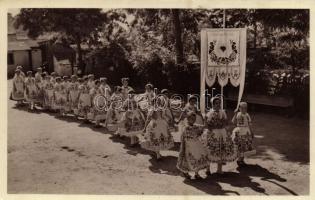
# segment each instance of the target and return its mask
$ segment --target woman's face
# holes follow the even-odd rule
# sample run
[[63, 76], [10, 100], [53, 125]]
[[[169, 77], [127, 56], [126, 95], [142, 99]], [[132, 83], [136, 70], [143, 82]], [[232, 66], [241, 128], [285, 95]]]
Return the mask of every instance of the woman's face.
[[128, 81], [124, 80], [123, 82], [123, 86], [128, 86]]

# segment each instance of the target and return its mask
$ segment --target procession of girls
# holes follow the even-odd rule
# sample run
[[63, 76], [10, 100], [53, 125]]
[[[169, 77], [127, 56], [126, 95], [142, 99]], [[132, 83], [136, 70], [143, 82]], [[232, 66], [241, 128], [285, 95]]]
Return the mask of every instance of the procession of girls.
[[243, 158], [255, 152], [252, 144], [253, 140], [253, 133], [251, 129], [252, 120], [247, 112], [247, 105], [244, 101], [240, 105], [239, 111], [234, 114], [232, 122], [236, 126], [231, 133], [227, 131], [228, 120], [225, 111], [221, 109], [221, 97], [215, 97], [211, 98], [212, 109], [204, 116], [199, 112], [195, 97], [191, 96], [184, 108], [180, 108], [181, 113], [177, 121], [174, 117], [167, 88], [162, 90], [159, 96], [153, 90], [153, 85], [148, 83], [145, 87], [145, 93], [136, 95], [134, 90], [130, 87], [128, 78], [122, 78], [122, 86], [115, 86], [112, 91], [105, 77], [95, 80], [92, 74], [80, 78], [75, 75], [60, 77], [54, 72], [50, 74], [43, 72], [40, 67], [33, 77], [32, 71], [28, 71], [25, 76], [19, 65], [14, 74], [11, 98], [17, 102], [17, 106], [21, 106], [25, 100], [31, 112], [38, 106], [44, 110], [59, 112], [61, 117], [71, 114], [86, 123], [95, 123], [95, 127], [101, 127], [102, 120], [104, 127], [110, 129], [114, 127], [115, 135], [129, 137], [132, 146], [138, 143], [143, 148], [155, 152], [156, 158], [161, 159], [160, 151], [171, 149], [174, 145], [174, 140], [171, 132], [177, 125], [181, 139], [180, 151], [176, 167], [188, 178], [192, 178], [189, 173], [193, 172], [196, 179], [200, 178], [198, 172], [206, 169], [206, 174], [210, 176], [210, 163], [215, 163], [219, 174], [223, 173], [222, 168], [225, 163], [236, 161], [240, 167], [246, 165]]

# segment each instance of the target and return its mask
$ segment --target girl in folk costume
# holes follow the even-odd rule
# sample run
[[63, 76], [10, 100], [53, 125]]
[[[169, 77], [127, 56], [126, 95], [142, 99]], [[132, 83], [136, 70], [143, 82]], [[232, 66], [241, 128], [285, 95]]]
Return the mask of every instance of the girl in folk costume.
[[76, 75], [72, 75], [71, 77], [71, 81], [69, 82], [68, 89], [69, 90], [68, 97], [69, 104], [70, 110], [77, 114], [75, 111], [77, 111], [78, 106], [79, 92], [79, 83]]
[[63, 76], [63, 80], [62, 83], [64, 90], [65, 95], [66, 93], [67, 100], [65, 105], [64, 108], [65, 113], [67, 113], [71, 111], [71, 109], [69, 99], [69, 88], [70, 84], [69, 77], [67, 76]]
[[160, 96], [163, 110], [163, 117], [167, 120], [169, 127], [173, 129], [174, 127], [174, 117], [171, 108], [171, 103], [169, 97], [169, 91], [166, 89], [162, 89], [161, 92], [162, 95]]
[[196, 121], [195, 123], [199, 125], [203, 125], [204, 124], [204, 120], [202, 116], [202, 115], [198, 109], [197, 104], [197, 97], [192, 95], [190, 95], [188, 99], [188, 102], [182, 110], [182, 112], [177, 122], [178, 124], [179, 122], [178, 128], [179, 126], [179, 132], [181, 133], [183, 130], [184, 126], [188, 125], [187, 124], [187, 120], [186, 117], [188, 112], [195, 112], [196, 116]]
[[153, 105], [151, 105], [156, 96], [156, 95], [153, 90], [153, 85], [149, 83], [145, 85], [145, 93], [141, 94], [135, 96], [135, 99], [139, 106], [141, 110], [145, 116], [146, 117], [148, 116], [149, 108]]
[[78, 120], [80, 115], [79, 110], [79, 101], [80, 93], [80, 89], [82, 89], [82, 87], [81, 87], [84, 83], [84, 79], [80, 77], [77, 78], [78, 90], [78, 96], [77, 103], [78, 104], [74, 105], [73, 110], [74, 114], [77, 118]]
[[244, 161], [244, 157], [247, 156], [251, 155], [256, 153], [256, 152], [253, 147], [253, 138], [254, 136], [251, 130], [252, 122], [250, 115], [247, 112], [247, 103], [245, 102], [241, 102], [240, 105], [240, 112], [235, 112], [235, 114], [232, 120], [232, 123], [236, 125], [238, 127], [235, 127], [232, 134], [234, 138], [234, 141], [237, 147], [238, 152], [237, 150], [238, 158], [237, 163], [240, 167], [246, 164]]
[[110, 100], [110, 104], [109, 108], [107, 112], [105, 124], [106, 128], [108, 125], [108, 124], [112, 124], [117, 125], [117, 122], [121, 119], [122, 115], [121, 110], [122, 112], [122, 107], [124, 99], [123, 100], [122, 89], [120, 86], [115, 86], [114, 91], [115, 91], [112, 95]]
[[121, 81], [122, 81], [122, 85], [121, 90], [122, 96], [124, 100], [128, 98], [128, 94], [130, 90], [133, 90], [133, 88], [129, 86], [129, 78], [122, 78]]
[[20, 70], [20, 75], [24, 77], [25, 78], [26, 78], [25, 73], [23, 71], [23, 67], [21, 66], [17, 66], [16, 69], [19, 70]]
[[[222, 174], [222, 166], [224, 163], [234, 161], [236, 158], [236, 147], [233, 142], [230, 134], [226, 130], [227, 120], [227, 116], [224, 110], [221, 109], [221, 99], [218, 97], [214, 97], [211, 102], [212, 104], [212, 108], [206, 115], [206, 125], [207, 129], [204, 136], [203, 140], [207, 150], [208, 156], [209, 161], [213, 163], [217, 163], [217, 172]], [[210, 169], [208, 169], [206, 174], [210, 174]]]
[[69, 89], [70, 81], [68, 76], [63, 76], [63, 84], [66, 90], [69, 91]]
[[44, 98], [43, 83], [42, 68], [38, 67], [40, 68], [37, 68], [37, 72], [35, 74], [35, 82], [38, 89], [38, 100], [37, 102], [41, 105], [43, 104]]
[[134, 99], [134, 91], [132, 90], [133, 91], [129, 91], [128, 99], [126, 99], [123, 105], [123, 108], [124, 112], [121, 119], [119, 127], [116, 133], [117, 135], [130, 137], [131, 145], [132, 146], [134, 146], [137, 142], [137, 135], [141, 134], [144, 128], [145, 123], [145, 119], [136, 102]]
[[88, 78], [86, 77], [84, 77], [83, 82], [83, 84], [79, 86], [79, 100], [78, 105], [79, 115], [83, 117], [84, 118], [84, 122], [87, 123], [89, 122], [87, 118], [87, 114], [88, 114], [91, 108], [92, 103], [91, 100], [90, 91], [88, 85]]
[[196, 117], [195, 112], [187, 112], [187, 126], [184, 127], [183, 132], [181, 136], [181, 143], [179, 155], [177, 163], [177, 168], [183, 173], [185, 177], [190, 178], [189, 172], [195, 172], [195, 179], [199, 179], [201, 178], [198, 172], [203, 169], [207, 169], [209, 164], [208, 163], [207, 153], [205, 148], [201, 142], [200, 137], [202, 135], [204, 126], [195, 125]]
[[95, 121], [95, 126], [96, 128], [100, 128], [101, 126], [100, 124], [101, 120], [105, 120], [106, 119], [107, 101], [105, 97], [102, 93], [100, 89], [100, 81], [98, 80], [95, 81], [95, 86], [90, 92], [90, 93], [92, 100], [92, 106], [90, 116], [91, 114], [90, 119], [96, 120]]
[[61, 116], [63, 116], [65, 112], [65, 107], [67, 102], [67, 98], [66, 91], [60, 77], [57, 77], [56, 80], [56, 82], [54, 86], [54, 109], [59, 110]]
[[144, 128], [145, 131], [144, 138], [140, 143], [141, 147], [148, 150], [154, 151], [156, 154], [156, 158], [159, 159], [161, 158], [160, 150], [166, 150], [172, 148], [174, 145], [174, 140], [170, 132], [169, 133], [169, 129], [167, 121], [163, 118], [162, 111], [161, 109], [158, 109], [161, 105], [160, 99], [156, 98], [155, 102], [157, 106], [157, 108], [152, 108], [149, 112], [149, 113], [148, 117], [149, 121], [148, 125]]
[[87, 85], [89, 89], [91, 89], [95, 87], [95, 83], [94, 78], [95, 78], [93, 74], [89, 74], [88, 77], [88, 81]]
[[27, 74], [27, 78], [25, 80], [25, 85], [26, 89], [25, 91], [26, 95], [26, 100], [29, 104], [29, 109], [32, 110], [36, 109], [35, 106], [35, 102], [37, 101], [38, 97], [38, 89], [36, 85], [35, 79], [36, 78], [32, 77], [32, 71], [28, 71]]
[[57, 73], [56, 72], [52, 72], [51, 75], [51, 81], [54, 85], [56, 83]]
[[49, 109], [49, 110], [53, 109], [54, 103], [54, 85], [51, 80], [51, 76], [46, 76], [45, 79], [43, 87], [44, 91], [44, 107], [45, 109]]
[[109, 100], [111, 95], [111, 91], [112, 92], [110, 87], [107, 83], [107, 78], [105, 77], [101, 77], [100, 80], [100, 88], [99, 86], [102, 95], [103, 95]]
[[21, 74], [21, 70], [17, 69], [16, 68], [15, 73], [13, 80], [12, 96], [13, 100], [17, 101], [16, 105], [17, 107], [21, 105], [23, 103], [24, 97], [24, 93], [25, 85], [24, 81], [25, 77]]
[[154, 94], [153, 85], [150, 83], [149, 83], [145, 85], [145, 89], [144, 98], [148, 100], [148, 102], [151, 102], [156, 96], [155, 92]]

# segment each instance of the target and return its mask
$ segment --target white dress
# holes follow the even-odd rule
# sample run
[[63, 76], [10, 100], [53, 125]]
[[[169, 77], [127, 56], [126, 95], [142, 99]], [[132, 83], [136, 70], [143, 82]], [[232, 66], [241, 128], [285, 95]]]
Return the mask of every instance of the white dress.
[[37, 101], [42, 103], [44, 100], [44, 92], [43, 88], [44, 84], [43, 79], [41, 74], [37, 72], [35, 75], [35, 81], [38, 91], [38, 97]]
[[79, 92], [79, 84], [76, 82], [70, 82], [69, 85], [69, 89], [68, 87], [69, 93], [69, 104], [70, 110], [72, 110], [76, 115], [75, 111], [76, 112], [78, 108]]
[[145, 123], [145, 119], [143, 115], [139, 109], [137, 107], [136, 102], [132, 99], [127, 99], [124, 103], [124, 109], [125, 111], [123, 113], [122, 118], [119, 123], [119, 128], [118, 126], [117, 134], [124, 136], [130, 137], [135, 136], [142, 133]]
[[13, 81], [12, 96], [13, 100], [20, 101], [24, 99], [25, 98], [24, 95], [24, 87], [25, 89], [24, 77], [21, 75], [15, 75], [13, 79]]
[[54, 87], [54, 93], [55, 97], [54, 104], [54, 109], [65, 109], [65, 108], [67, 104], [67, 100], [66, 91], [62, 83], [56, 83]]
[[44, 85], [44, 107], [49, 108], [47, 109], [53, 108], [54, 104], [54, 85], [51, 81], [47, 81]]
[[26, 90], [25, 91], [26, 95], [25, 95], [27, 103], [28, 102], [36, 102], [38, 99], [38, 89], [36, 85], [35, 80], [33, 77], [27, 77], [25, 81]]
[[89, 87], [88, 86], [83, 84], [79, 86], [79, 92], [80, 90], [78, 105], [78, 114], [81, 116], [87, 117], [87, 115], [90, 111], [92, 104], [90, 93]]
[[232, 133], [232, 137], [234, 141], [237, 146], [238, 154], [239, 157], [249, 156], [254, 154], [257, 152], [256, 151], [253, 146], [253, 135], [250, 130], [249, 125], [251, 122], [251, 118], [248, 113], [244, 113], [238, 112], [236, 116], [233, 120], [238, 125], [234, 129]]
[[203, 143], [207, 150], [208, 154], [208, 158], [210, 162], [218, 163], [229, 162], [234, 161], [237, 157], [237, 151], [236, 146], [233, 141], [231, 137], [227, 132], [225, 128], [225, 122], [227, 119], [226, 113], [222, 110], [216, 111], [212, 110], [207, 113], [207, 122], [206, 120], [207, 128], [203, 136]]
[[187, 125], [184, 129], [183, 133], [181, 137], [181, 143], [179, 155], [177, 163], [177, 168], [181, 171], [185, 173], [192, 172], [197, 172], [200, 170], [205, 169], [209, 166], [206, 149], [205, 148], [202, 144], [200, 138], [203, 132], [203, 127], [194, 125], [193, 126]]
[[88, 119], [98, 121], [106, 119], [106, 116], [108, 104], [107, 98], [103, 95], [101, 89], [99, 88], [95, 88], [91, 89], [90, 93], [92, 101], [92, 107], [89, 114], [88, 115]]
[[116, 131], [118, 127], [118, 123], [122, 118], [122, 111], [123, 99], [121, 94], [119, 94], [113, 93], [110, 100], [111, 103], [106, 115], [106, 121], [105, 123], [108, 129], [112, 131]]
[[190, 105], [192, 104], [187, 103], [183, 109], [184, 120], [183, 118], [178, 125], [178, 132], [181, 133], [182, 133], [185, 127], [186, 125], [187, 127], [187, 120], [186, 116], [188, 112], [192, 112], [196, 113], [196, 119], [195, 124], [198, 125], [202, 125], [204, 124], [204, 120], [202, 116], [198, 111], [197, 113], [197, 109], [195, 105]]
[[146, 132], [144, 137], [140, 144], [142, 148], [153, 151], [157, 151], [166, 150], [172, 148], [174, 145], [174, 140], [170, 132], [169, 133], [169, 129], [167, 121], [163, 118], [162, 119], [162, 115], [160, 111], [155, 111], [159, 113], [157, 119], [151, 119], [147, 127], [146, 128]]

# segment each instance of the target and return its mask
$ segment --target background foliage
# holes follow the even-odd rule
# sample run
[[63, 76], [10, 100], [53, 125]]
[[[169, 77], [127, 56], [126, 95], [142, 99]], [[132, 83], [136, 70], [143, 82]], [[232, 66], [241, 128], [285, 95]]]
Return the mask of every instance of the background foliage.
[[[132, 77], [132, 84], [138, 88], [143, 88], [145, 83], [150, 82], [159, 88], [168, 88], [176, 92], [183, 93], [192, 92], [199, 93], [200, 29], [205, 28], [216, 28], [223, 27], [223, 9], [206, 10], [202, 9], [112, 9], [108, 10], [94, 9], [22, 9], [18, 16], [17, 25], [23, 25], [25, 29], [29, 30], [29, 35], [35, 37], [46, 32], [60, 32], [70, 42], [78, 45], [87, 44], [91, 47], [90, 52], [83, 58], [79, 58], [79, 63], [84, 61], [88, 69], [99, 76], [107, 76], [110, 82], [119, 85], [121, 77], [126, 76]], [[226, 19], [226, 28], [232, 28], [247, 27], [248, 31], [247, 79], [245, 92], [269, 95], [286, 95], [295, 96], [296, 100], [301, 95], [301, 91], [309, 92], [309, 10], [295, 9], [225, 9]]]

